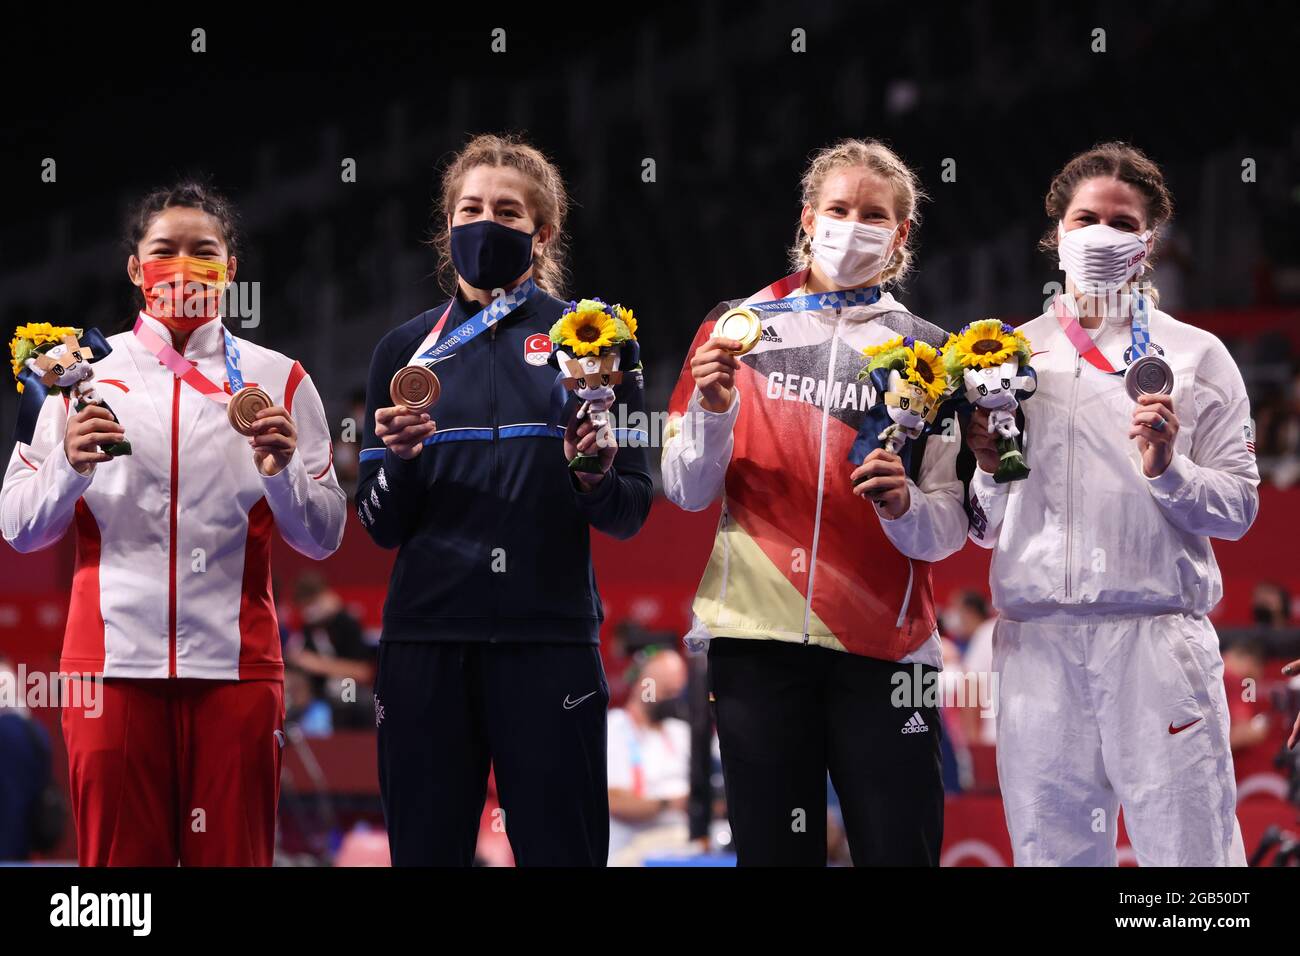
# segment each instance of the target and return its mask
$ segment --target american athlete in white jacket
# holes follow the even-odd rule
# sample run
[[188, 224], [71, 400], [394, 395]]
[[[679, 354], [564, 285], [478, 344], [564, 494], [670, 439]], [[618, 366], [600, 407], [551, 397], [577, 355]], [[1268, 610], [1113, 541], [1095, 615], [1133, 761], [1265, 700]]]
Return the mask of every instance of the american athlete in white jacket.
[[[273, 529], [300, 553], [320, 560], [336, 550], [343, 534], [345, 499], [333, 473], [330, 435], [320, 398], [300, 363], [225, 332], [213, 288], [196, 281], [193, 295], [160, 284], [153, 296], [147, 269], [182, 272], [215, 264], [234, 275], [233, 224], [224, 201], [204, 187], [188, 184], [148, 196], [139, 209], [129, 270], [147, 294], [135, 331], [108, 337], [111, 353], [93, 363], [95, 386], [122, 424], [92, 406], [77, 414], [61, 396], [45, 398], [30, 443], [16, 443], [0, 494], [0, 523], [5, 541], [23, 553], [49, 547], [72, 529], [78, 547], [60, 669], [73, 677], [103, 676], [102, 708], [63, 708], [79, 858], [83, 865], [270, 864], [273, 847], [283, 722], [283, 668], [268, 562]], [[236, 432], [227, 415], [231, 345], [245, 386], [263, 388], [271, 400], [251, 438]], [[165, 345], [176, 368], [194, 368], [215, 392], [206, 395], [163, 363]], [[98, 446], [124, 435], [132, 453], [109, 459]]]
[[[1066, 277], [1066, 290], [1036, 319], [1019, 328], [1031, 342], [1038, 389], [1024, 405], [1024, 449], [1031, 473], [1026, 480], [998, 485], [992, 478], [997, 456], [981, 415], [972, 422], [968, 441], [980, 462], [970, 488], [973, 541], [994, 550], [990, 586], [999, 617], [994, 638], [994, 668], [998, 675], [997, 754], [1002, 794], [1017, 865], [1114, 865], [1119, 807], [1136, 856], [1141, 865], [1245, 865], [1235, 814], [1235, 787], [1219, 641], [1207, 615], [1222, 597], [1222, 583], [1209, 538], [1239, 539], [1257, 517], [1258, 479], [1249, 406], [1241, 375], [1224, 345], [1213, 335], [1160, 311], [1136, 289], [1157, 228], [1170, 216], [1170, 202], [1157, 166], [1132, 147], [1105, 143], [1069, 162], [1053, 182], [1046, 202]], [[1123, 371], [1142, 352], [1161, 356], [1173, 370], [1173, 389], [1135, 401], [1126, 391]]]

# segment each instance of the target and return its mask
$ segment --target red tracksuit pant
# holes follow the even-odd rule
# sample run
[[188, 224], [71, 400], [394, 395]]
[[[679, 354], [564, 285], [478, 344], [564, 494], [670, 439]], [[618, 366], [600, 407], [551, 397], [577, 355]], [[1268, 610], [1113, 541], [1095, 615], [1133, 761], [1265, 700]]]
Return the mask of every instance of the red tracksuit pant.
[[64, 707], [61, 721], [69, 759], [72, 810], [76, 828], [79, 863], [84, 866], [270, 866], [273, 857], [284, 723], [283, 683], [276, 680], [223, 681], [188, 679], [157, 680], [105, 679], [100, 688], [102, 707]]

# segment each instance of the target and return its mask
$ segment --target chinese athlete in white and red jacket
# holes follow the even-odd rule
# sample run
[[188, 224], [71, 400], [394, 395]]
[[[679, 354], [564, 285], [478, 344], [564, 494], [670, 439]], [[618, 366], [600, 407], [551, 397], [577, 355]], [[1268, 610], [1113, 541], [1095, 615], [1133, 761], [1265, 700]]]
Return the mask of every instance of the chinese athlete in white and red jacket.
[[[31, 441], [15, 445], [0, 497], [3, 537], [22, 553], [48, 547], [73, 529], [77, 555], [60, 669], [73, 677], [103, 676], [102, 709], [65, 707], [63, 715], [80, 862], [84, 865], [269, 865], [272, 856], [283, 720], [282, 661], [268, 563], [273, 530], [308, 557], [322, 559], [339, 547], [346, 499], [333, 474], [330, 437], [320, 398], [300, 363], [225, 332], [219, 313], [219, 290], [207, 274], [234, 275], [232, 223], [223, 200], [202, 187], [186, 185], [149, 196], [141, 205], [129, 270], [149, 302], [132, 331], [108, 338], [113, 351], [94, 365], [96, 387], [122, 424], [92, 406], [77, 414], [61, 396], [45, 399]], [[273, 407], [262, 412], [251, 439], [234, 430], [227, 415], [230, 381], [228, 354], [237, 354], [236, 378], [267, 393]], [[120, 435], [129, 440], [132, 453], [110, 459], [97, 445]]]

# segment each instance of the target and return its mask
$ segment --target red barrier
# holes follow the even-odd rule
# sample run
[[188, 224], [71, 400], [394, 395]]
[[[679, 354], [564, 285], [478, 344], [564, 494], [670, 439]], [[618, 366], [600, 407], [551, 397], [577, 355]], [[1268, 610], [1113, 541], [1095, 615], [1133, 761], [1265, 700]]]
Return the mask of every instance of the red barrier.
[[[592, 539], [597, 578], [610, 623], [629, 617], [647, 627], [684, 633], [690, 624], [690, 603], [710, 552], [718, 517], [717, 505], [698, 513], [687, 513], [658, 497], [640, 535], [623, 542], [593, 532]], [[0, 650], [19, 661], [46, 662], [56, 658], [62, 635], [73, 556], [73, 543], [69, 536], [48, 551], [22, 556], [7, 546], [0, 547]], [[1262, 487], [1260, 518], [1241, 542], [1216, 541], [1214, 547], [1224, 579], [1225, 598], [1211, 617], [1220, 626], [1249, 625], [1252, 588], [1261, 580], [1275, 581], [1294, 594], [1300, 593], [1300, 562], [1293, 561], [1295, 517], [1300, 516], [1300, 488], [1283, 489]], [[341, 550], [324, 562], [311, 562], [278, 540], [273, 548], [273, 573], [282, 599], [298, 574], [309, 569], [324, 573], [369, 628], [378, 629], [394, 552], [375, 547], [351, 511]], [[934, 567], [935, 596], [941, 605], [953, 590], [971, 589], [986, 592], [990, 553], [969, 543], [962, 550]]]

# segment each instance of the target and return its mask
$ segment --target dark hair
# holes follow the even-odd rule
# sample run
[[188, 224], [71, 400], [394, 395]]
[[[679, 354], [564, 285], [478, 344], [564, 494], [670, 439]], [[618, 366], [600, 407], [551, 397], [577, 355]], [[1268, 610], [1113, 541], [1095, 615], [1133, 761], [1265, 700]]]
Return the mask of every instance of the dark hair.
[[1268, 661], [1269, 656], [1269, 647], [1259, 636], [1246, 636], [1228, 642], [1225, 650], [1232, 651], [1262, 662]]
[[986, 618], [989, 616], [988, 603], [984, 596], [978, 592], [974, 591], [965, 591], [960, 597], [960, 605], [975, 612], [982, 618]]
[[1053, 223], [1038, 245], [1045, 251], [1056, 250], [1058, 240], [1057, 223], [1063, 219], [1080, 183], [1096, 177], [1113, 178], [1132, 186], [1144, 197], [1147, 227], [1154, 231], [1173, 216], [1173, 202], [1160, 167], [1140, 150], [1127, 143], [1112, 141], [1098, 144], [1072, 158], [1053, 178], [1045, 198], [1045, 211]]
[[129, 254], [137, 254], [139, 245], [156, 217], [169, 207], [186, 207], [200, 209], [214, 217], [220, 226], [229, 254], [235, 256], [240, 239], [238, 217], [233, 204], [221, 193], [200, 178], [186, 178], [168, 187], [153, 190], [133, 204], [127, 216], [124, 239]]

